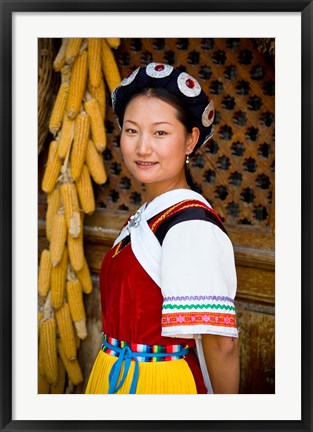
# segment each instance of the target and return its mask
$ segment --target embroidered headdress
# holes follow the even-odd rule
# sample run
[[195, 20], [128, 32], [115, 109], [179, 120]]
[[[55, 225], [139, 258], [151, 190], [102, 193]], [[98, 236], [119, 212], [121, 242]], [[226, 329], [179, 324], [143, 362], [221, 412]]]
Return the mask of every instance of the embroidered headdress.
[[175, 69], [171, 65], [160, 63], [151, 63], [144, 67], [138, 67], [122, 80], [120, 85], [112, 91], [112, 104], [120, 125], [122, 124], [124, 112], [127, 104], [134, 95], [146, 88], [164, 88], [182, 102], [186, 108], [190, 117], [191, 124], [199, 129], [200, 133], [199, 140], [194, 150], [195, 151], [209, 140], [213, 135], [214, 107], [213, 100], [209, 101], [207, 96], [196, 79], [188, 73]]

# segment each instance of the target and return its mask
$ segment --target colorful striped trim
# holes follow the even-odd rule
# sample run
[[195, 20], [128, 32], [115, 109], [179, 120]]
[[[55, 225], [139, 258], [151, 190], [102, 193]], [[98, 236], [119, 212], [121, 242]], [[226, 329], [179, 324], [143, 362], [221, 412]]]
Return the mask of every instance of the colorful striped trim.
[[176, 296], [164, 297], [164, 302], [171, 301], [181, 301], [208, 300], [221, 301], [230, 302], [234, 304], [234, 300], [232, 298], [223, 296], [205, 296], [199, 295], [201, 296]]
[[211, 208], [206, 205], [200, 201], [187, 199], [187, 200], [182, 201], [174, 205], [165, 211], [155, 220], [153, 222], [151, 226], [151, 231], [155, 232], [159, 226], [167, 217], [172, 216], [177, 213], [183, 210], [193, 208], [202, 208], [211, 212], [220, 222], [222, 225], [222, 222], [220, 218], [216, 212]]
[[[185, 356], [180, 354], [181, 352], [189, 348], [187, 345], [178, 344], [174, 345], [148, 345], [144, 344], [130, 343], [113, 338], [103, 334], [103, 342], [101, 346], [101, 349], [108, 354], [114, 356], [118, 357], [121, 349], [122, 349], [128, 346], [138, 361], [145, 362], [151, 362], [168, 361], [181, 359]], [[158, 356], [151, 356], [147, 357], [143, 356], [140, 356], [140, 353], [147, 354], [146, 353], [160, 355]], [[110, 348], [106, 345], [105, 341], [113, 347], [117, 347], [116, 351], [112, 348]]]
[[222, 309], [231, 311], [235, 311], [235, 307], [221, 304], [192, 304], [184, 305], [170, 304], [166, 304], [164, 305], [163, 305], [162, 309], [179, 309], [177, 310], [184, 309], [211, 309]]
[[192, 312], [188, 313], [178, 313], [162, 314], [162, 327], [188, 326], [203, 325], [207, 325], [229, 327], [236, 327], [236, 315], [234, 314], [213, 313], [207, 312]]

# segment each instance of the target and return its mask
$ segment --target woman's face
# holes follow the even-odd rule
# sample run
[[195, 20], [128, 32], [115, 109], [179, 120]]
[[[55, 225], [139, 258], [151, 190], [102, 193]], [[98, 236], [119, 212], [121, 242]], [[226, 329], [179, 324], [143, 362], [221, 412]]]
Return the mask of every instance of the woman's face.
[[177, 118], [177, 113], [176, 108], [156, 97], [152, 97], [141, 95], [131, 100], [126, 109], [123, 124], [121, 138], [121, 148], [125, 163], [127, 167], [137, 180], [148, 185], [157, 187], [160, 194], [174, 188], [185, 187], [186, 181], [184, 167], [187, 154], [191, 153], [198, 140], [199, 132], [197, 128], [193, 129], [192, 133], [188, 134], [185, 127]]

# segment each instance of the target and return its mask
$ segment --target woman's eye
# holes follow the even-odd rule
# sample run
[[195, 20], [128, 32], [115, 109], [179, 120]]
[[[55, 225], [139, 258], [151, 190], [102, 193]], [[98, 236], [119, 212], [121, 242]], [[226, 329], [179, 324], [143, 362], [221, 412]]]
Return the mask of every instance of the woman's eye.
[[155, 133], [159, 136], [163, 136], [166, 135], [166, 132], [164, 131], [158, 131]]
[[129, 128], [124, 131], [130, 134], [136, 134], [136, 130], [131, 128]]

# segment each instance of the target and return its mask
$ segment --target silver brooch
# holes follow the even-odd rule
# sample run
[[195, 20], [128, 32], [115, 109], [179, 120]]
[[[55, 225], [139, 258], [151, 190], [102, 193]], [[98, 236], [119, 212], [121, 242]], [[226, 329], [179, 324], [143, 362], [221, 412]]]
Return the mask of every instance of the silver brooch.
[[121, 86], [125, 86], [128, 85], [134, 80], [140, 69], [140, 67], [138, 67], [138, 68], [128, 74], [121, 82]]
[[215, 114], [214, 105], [212, 99], [205, 109], [202, 115], [202, 124], [206, 127], [208, 127], [213, 123]]
[[186, 72], [182, 72], [178, 77], [177, 79], [177, 83], [180, 90], [185, 96], [190, 97], [194, 97], [198, 96], [201, 92], [201, 87], [197, 80]]
[[146, 67], [146, 71], [147, 75], [153, 78], [163, 78], [168, 76], [172, 73], [173, 69], [174, 68], [170, 65], [161, 63], [156, 63], [155, 62], [148, 64]]
[[127, 227], [128, 232], [130, 233], [130, 230], [133, 228], [137, 228], [139, 225], [141, 218], [142, 209], [138, 209], [136, 213], [131, 216], [128, 222]]

